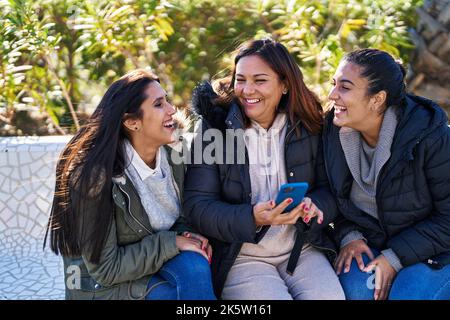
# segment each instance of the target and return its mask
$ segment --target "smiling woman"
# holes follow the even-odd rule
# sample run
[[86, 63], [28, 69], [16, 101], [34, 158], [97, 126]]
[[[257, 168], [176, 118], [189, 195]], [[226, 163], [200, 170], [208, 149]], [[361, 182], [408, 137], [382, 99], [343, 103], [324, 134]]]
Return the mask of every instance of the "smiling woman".
[[247, 56], [242, 58], [236, 67], [236, 73], [234, 87], [234, 91], [239, 102], [242, 107], [244, 112], [247, 117], [259, 123], [263, 128], [268, 129], [271, 125], [275, 117], [277, 107], [282, 95], [287, 93], [287, 86], [280, 80], [278, 76], [263, 59], [257, 56]]
[[[328, 114], [324, 132], [324, 154], [331, 184], [341, 214], [336, 221], [334, 232], [336, 241], [341, 247], [335, 266], [346, 295], [347, 299], [450, 299], [450, 182], [450, 129], [447, 125], [447, 115], [436, 103], [424, 98], [406, 94], [404, 79], [405, 69], [387, 53], [373, 49], [362, 49], [350, 53], [341, 61], [333, 79], [333, 87], [328, 97], [334, 107]], [[375, 277], [369, 275], [369, 271], [375, 271]], [[370, 278], [375, 278], [375, 284], [371, 283]]]
[[57, 165], [55, 196], [47, 231], [50, 231], [50, 247], [57, 254], [62, 253], [65, 269], [66, 299], [215, 299], [212, 288], [209, 264], [212, 252], [207, 239], [193, 231], [181, 214], [181, 203], [184, 175], [184, 164], [173, 164], [168, 154], [168, 144], [173, 141], [175, 107], [167, 100], [167, 95], [155, 74], [142, 70], [136, 70], [125, 75], [111, 85], [85, 126], [81, 128], [64, 149]]
[[[333, 219], [334, 208], [323, 164], [320, 135], [322, 122], [322, 109], [316, 97], [305, 85], [301, 71], [293, 58], [282, 44], [270, 39], [247, 41], [237, 49], [230, 77], [218, 80], [214, 85], [216, 92], [208, 82], [198, 87], [194, 94], [193, 105], [201, 120], [203, 133], [210, 129], [222, 129], [223, 145], [232, 146], [235, 155], [241, 150], [238, 146], [245, 145], [245, 156], [247, 160], [244, 165], [233, 162], [221, 163], [203, 163], [188, 166], [186, 177], [184, 207], [190, 222], [204, 234], [210, 237], [214, 252], [212, 262], [213, 277], [216, 293], [224, 299], [281, 299], [285, 300], [318, 299], [344, 299], [343, 291], [327, 257], [334, 260], [336, 249], [325, 231]], [[294, 201], [290, 198], [275, 206], [275, 200], [281, 186], [287, 182], [307, 182], [310, 187], [304, 199], [289, 212], [283, 211]], [[237, 139], [229, 139], [230, 130]], [[204, 143], [203, 151], [212, 144]]]

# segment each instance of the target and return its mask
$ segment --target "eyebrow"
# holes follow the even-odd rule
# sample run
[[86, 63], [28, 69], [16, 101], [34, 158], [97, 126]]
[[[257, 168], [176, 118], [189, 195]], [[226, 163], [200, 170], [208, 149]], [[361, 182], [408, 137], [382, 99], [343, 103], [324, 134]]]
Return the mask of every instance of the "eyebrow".
[[342, 83], [343, 82], [348, 83], [354, 86], [356, 85], [351, 81], [347, 79], [341, 79], [340, 82]]
[[[261, 73], [252, 75], [253, 77], [262, 76], [269, 76], [269, 74]], [[237, 76], [244, 77], [244, 75], [240, 74], [236, 74], [236, 78]]]
[[154, 104], [164, 99], [166, 96], [164, 97], [159, 97], [155, 99], [152, 103]]

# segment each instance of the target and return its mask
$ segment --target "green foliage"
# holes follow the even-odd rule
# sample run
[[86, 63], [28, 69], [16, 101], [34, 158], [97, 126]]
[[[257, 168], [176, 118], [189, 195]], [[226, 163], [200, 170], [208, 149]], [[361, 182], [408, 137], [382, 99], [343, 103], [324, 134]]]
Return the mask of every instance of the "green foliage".
[[422, 0], [287, 0], [283, 1], [265, 0], [177, 0], [171, 1], [137, 0], [0, 0], [0, 115], [0, 133], [5, 134], [21, 134], [21, 126], [14, 121], [16, 113], [22, 110], [38, 110], [49, 133], [73, 133], [95, 106], [109, 84], [127, 71], [136, 68], [151, 68], [157, 73], [173, 101], [180, 106], [188, 104], [193, 87], [200, 81], [225, 73], [230, 61], [230, 54], [242, 41], [255, 37], [259, 38], [269, 35], [285, 44], [297, 60], [309, 85], [323, 99], [328, 91], [330, 79], [341, 57], [347, 52], [359, 47], [371, 47], [383, 49], [407, 62], [412, 46], [408, 37], [407, 28], [415, 25], [415, 7], [421, 5]]
[[401, 58], [407, 62], [409, 53], [413, 47], [408, 37], [407, 28], [415, 25], [415, 14], [414, 9], [422, 2], [417, 0], [405, 0], [401, 1], [383, 0], [301, 1], [266, 1], [260, 0], [262, 11], [272, 28], [272, 33], [292, 51], [297, 55], [298, 61], [304, 73], [307, 82], [323, 100], [329, 90], [329, 81], [340, 60], [345, 53], [358, 48], [371, 47], [387, 51], [396, 57]]

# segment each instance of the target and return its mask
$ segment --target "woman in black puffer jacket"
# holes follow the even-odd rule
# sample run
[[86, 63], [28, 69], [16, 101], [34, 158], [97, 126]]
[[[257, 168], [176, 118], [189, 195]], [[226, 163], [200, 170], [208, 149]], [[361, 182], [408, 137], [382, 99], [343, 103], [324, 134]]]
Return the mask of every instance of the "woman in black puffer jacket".
[[[424, 98], [405, 94], [404, 69], [387, 52], [371, 49], [365, 49], [350, 53], [341, 62], [334, 76], [334, 87], [328, 96], [334, 107], [327, 116], [324, 134], [324, 155], [331, 188], [336, 197], [339, 210], [342, 214], [335, 222], [334, 237], [341, 248], [335, 266], [348, 299], [450, 299], [450, 207], [450, 130], [445, 112], [436, 104]], [[369, 273], [375, 269], [375, 276]]]
[[[204, 84], [197, 88], [194, 94], [193, 106], [202, 120], [200, 139], [193, 143], [193, 164], [188, 166], [185, 183], [184, 212], [191, 223], [201, 232], [208, 237], [213, 248], [212, 269], [216, 294], [223, 299], [344, 299], [343, 291], [327, 257], [334, 261], [336, 254], [334, 245], [324, 232], [336, 212], [335, 202], [329, 190], [323, 163], [320, 134], [323, 120], [319, 102], [304, 84], [300, 70], [284, 46], [271, 40], [258, 40], [246, 43], [238, 49], [231, 79], [219, 83], [215, 92], [209, 84]], [[303, 202], [286, 214], [282, 213], [289, 203], [289, 199], [276, 206], [274, 201], [280, 186], [287, 182], [308, 182], [309, 189]]]

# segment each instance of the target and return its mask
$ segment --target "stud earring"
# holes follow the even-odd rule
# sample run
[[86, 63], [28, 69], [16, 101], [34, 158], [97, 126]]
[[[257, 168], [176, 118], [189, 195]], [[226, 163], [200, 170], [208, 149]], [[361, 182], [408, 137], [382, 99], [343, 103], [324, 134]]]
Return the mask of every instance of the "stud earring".
[[137, 127], [135, 127], [135, 129], [137, 132], [139, 128]]
[[283, 94], [287, 94], [288, 90], [286, 89], [285, 88], [282, 92]]

